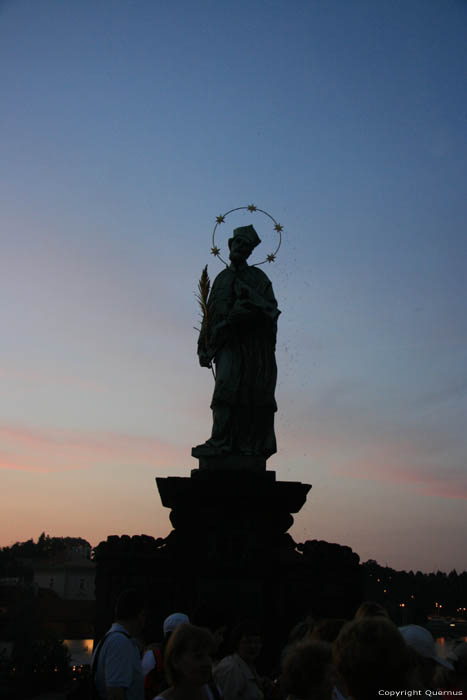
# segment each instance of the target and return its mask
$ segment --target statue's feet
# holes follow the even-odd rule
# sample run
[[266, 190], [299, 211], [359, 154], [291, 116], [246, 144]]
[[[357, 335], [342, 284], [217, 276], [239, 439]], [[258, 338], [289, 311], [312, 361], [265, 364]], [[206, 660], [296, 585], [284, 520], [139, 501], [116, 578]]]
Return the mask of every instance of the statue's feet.
[[209, 440], [204, 443], [199, 445], [192, 448], [192, 457], [215, 457], [225, 455], [229, 453], [229, 450], [227, 446], [219, 446], [213, 445], [211, 441]]

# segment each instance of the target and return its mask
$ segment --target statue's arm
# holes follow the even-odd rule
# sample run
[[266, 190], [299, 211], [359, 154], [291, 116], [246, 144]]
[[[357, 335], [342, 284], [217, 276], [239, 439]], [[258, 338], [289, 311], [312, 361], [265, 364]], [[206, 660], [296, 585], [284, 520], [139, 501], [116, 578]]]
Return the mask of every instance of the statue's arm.
[[197, 353], [200, 365], [203, 367], [207, 367], [210, 368], [212, 359], [207, 344], [207, 337], [206, 332], [201, 331], [198, 340], [197, 349]]
[[259, 292], [243, 281], [238, 280], [236, 286], [236, 292], [237, 298], [229, 317], [232, 322], [240, 321], [247, 316], [258, 315], [267, 318], [270, 322], [275, 323], [280, 313], [277, 307], [277, 303], [273, 292], [271, 284], [268, 279], [265, 289]]
[[226, 324], [223, 318], [227, 313], [223, 314], [221, 298], [223, 294], [218, 294], [218, 290], [222, 288], [222, 280], [219, 275], [214, 282], [210, 292], [207, 304], [207, 313], [203, 322], [198, 339], [197, 352], [200, 365], [206, 367], [211, 368], [214, 357], [221, 344], [220, 339], [223, 328]]

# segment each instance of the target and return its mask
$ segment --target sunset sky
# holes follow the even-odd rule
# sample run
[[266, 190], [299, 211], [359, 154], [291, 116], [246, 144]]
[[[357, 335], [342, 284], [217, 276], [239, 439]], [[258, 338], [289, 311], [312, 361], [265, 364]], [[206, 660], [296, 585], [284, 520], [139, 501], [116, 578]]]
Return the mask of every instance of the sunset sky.
[[[40, 535], [82, 536], [94, 545], [111, 534], [167, 535], [171, 528], [154, 483], [155, 476], [188, 475], [197, 465], [190, 452], [210, 435], [213, 379], [196, 358], [198, 313], [194, 292], [204, 264], [213, 278], [223, 265], [209, 254], [216, 215], [252, 203], [268, 212], [285, 227], [277, 261], [262, 268], [272, 280], [279, 306], [277, 452], [267, 463], [280, 479], [311, 483], [313, 488], [291, 531], [296, 540], [321, 539], [351, 546], [361, 557], [400, 569], [467, 569], [466, 513], [467, 487], [467, 172], [467, 2], [455, 0], [0, 0], [0, 323], [0, 546]], [[216, 241], [226, 257], [228, 235], [235, 226], [253, 223], [263, 241], [251, 262], [264, 258], [277, 244], [268, 218], [241, 211], [227, 219]]]

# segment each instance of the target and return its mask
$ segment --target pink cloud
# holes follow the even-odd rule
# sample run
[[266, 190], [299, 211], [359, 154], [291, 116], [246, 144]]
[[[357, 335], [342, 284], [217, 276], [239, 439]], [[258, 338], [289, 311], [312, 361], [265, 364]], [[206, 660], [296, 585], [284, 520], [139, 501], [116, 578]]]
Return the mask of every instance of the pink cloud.
[[412, 438], [400, 435], [384, 435], [375, 430], [368, 438], [369, 431], [356, 431], [350, 434], [337, 428], [333, 431], [331, 423], [327, 430], [312, 429], [305, 433], [302, 426], [292, 428], [279, 443], [282, 455], [288, 455], [293, 458], [306, 456], [312, 461], [320, 461], [337, 476], [396, 484], [406, 484], [421, 491], [426, 495], [445, 498], [467, 499], [467, 476], [465, 468], [461, 467], [456, 451], [450, 452], [449, 442], [442, 430], [438, 434], [431, 431], [415, 431]]
[[381, 482], [402, 483], [421, 489], [426, 495], [446, 498], [467, 499], [467, 482], [466, 475], [456, 468], [445, 464], [423, 463], [423, 455], [414, 448], [405, 446], [402, 450], [400, 444], [394, 443], [382, 447], [373, 446], [367, 449], [365, 455], [358, 454], [345, 463], [345, 468], [339, 467], [336, 472], [355, 478]]
[[33, 471], [45, 473], [47, 472], [47, 469], [37, 466], [34, 468], [29, 467], [22, 463], [6, 459], [0, 456], [0, 469], [20, 471]]
[[39, 429], [7, 424], [0, 425], [0, 441], [2, 448], [0, 455], [0, 468], [38, 472], [53, 472], [85, 469], [108, 464], [128, 464], [155, 467], [168, 467], [176, 464], [187, 457], [186, 450], [153, 437], [129, 435], [109, 432], [87, 433], [55, 429]]

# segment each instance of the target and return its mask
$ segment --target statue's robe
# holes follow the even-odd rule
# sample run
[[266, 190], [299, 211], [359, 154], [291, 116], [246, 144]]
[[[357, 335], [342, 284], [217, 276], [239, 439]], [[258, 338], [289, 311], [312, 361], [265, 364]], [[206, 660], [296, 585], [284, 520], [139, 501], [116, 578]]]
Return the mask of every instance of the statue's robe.
[[270, 280], [261, 269], [243, 263], [237, 270], [232, 265], [221, 272], [214, 281], [207, 304], [207, 324], [203, 327], [198, 344], [198, 351], [213, 359], [216, 367], [216, 381], [211, 406], [213, 413], [213, 429], [211, 438], [204, 444], [220, 453], [249, 455], [267, 457], [276, 452], [276, 441], [274, 431], [274, 413], [277, 409], [274, 395], [277, 376], [275, 356], [278, 310]]

